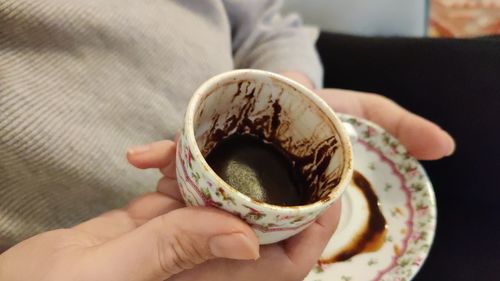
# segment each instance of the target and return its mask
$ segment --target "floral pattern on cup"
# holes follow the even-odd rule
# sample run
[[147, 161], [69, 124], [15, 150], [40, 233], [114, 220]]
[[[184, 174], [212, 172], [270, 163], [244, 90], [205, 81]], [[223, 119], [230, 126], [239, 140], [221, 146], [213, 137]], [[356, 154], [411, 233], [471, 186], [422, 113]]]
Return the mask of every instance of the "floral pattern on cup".
[[[298, 233], [309, 225], [341, 196], [348, 184], [352, 174], [352, 152], [349, 138], [340, 120], [326, 103], [307, 88], [285, 77], [265, 71], [248, 69], [231, 71], [211, 78], [196, 90], [187, 108], [182, 132], [178, 143], [177, 156], [177, 174], [182, 196], [188, 205], [214, 207], [231, 213], [245, 221], [254, 229], [261, 244], [274, 243], [288, 238]], [[205, 157], [220, 141], [234, 134], [250, 134], [279, 146], [290, 154], [307, 181], [308, 197], [304, 204], [297, 206], [279, 206], [261, 202], [243, 194], [222, 180], [207, 163]]]
[[192, 206], [201, 206], [222, 208], [239, 217], [245, 221], [255, 229], [264, 232], [292, 231], [301, 229], [312, 223], [317, 216], [317, 213], [313, 212], [297, 215], [286, 215], [278, 214], [269, 215], [263, 210], [259, 210], [258, 207], [250, 207], [249, 204], [237, 204], [237, 199], [226, 193], [223, 188], [206, 179], [201, 179], [202, 171], [199, 164], [194, 163], [192, 153], [182, 137], [178, 140], [177, 163], [179, 167], [177, 176], [182, 195], [187, 205]]

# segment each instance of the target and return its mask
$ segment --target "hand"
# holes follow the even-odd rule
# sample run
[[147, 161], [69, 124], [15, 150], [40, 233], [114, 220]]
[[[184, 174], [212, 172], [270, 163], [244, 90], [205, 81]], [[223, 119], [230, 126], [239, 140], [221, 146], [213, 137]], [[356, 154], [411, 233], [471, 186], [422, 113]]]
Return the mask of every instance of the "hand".
[[[434, 123], [410, 112], [401, 107], [391, 100], [379, 95], [368, 93], [337, 89], [320, 89], [315, 92], [322, 98], [336, 111], [346, 113], [366, 119], [378, 124], [398, 139], [408, 150], [415, 157], [422, 160], [435, 160], [452, 154], [455, 149], [455, 143], [453, 139], [449, 134]], [[280, 72], [283, 75], [302, 84], [313, 91], [313, 85], [308, 77], [300, 72], [292, 71]]]
[[[11, 281], [39, 280], [46, 281], [72, 280], [76, 281], [105, 280], [109, 281], [140, 280], [164, 280], [181, 271], [210, 259], [219, 258], [250, 260], [258, 258], [258, 241], [250, 227], [235, 217], [219, 210], [208, 208], [186, 208], [177, 197], [172, 197], [157, 192], [144, 195], [131, 202], [127, 207], [109, 212], [69, 229], [60, 229], [40, 234], [18, 244], [0, 256], [0, 281]], [[174, 163], [174, 154], [169, 154], [162, 160], [166, 163]], [[173, 142], [161, 142], [165, 147], [173, 149]]]
[[[47, 281], [69, 280], [80, 281], [94, 280], [121, 281], [132, 280], [136, 281], [187, 280], [263, 280], [271, 274], [278, 280], [300, 280], [314, 263], [337, 225], [339, 216], [339, 206], [333, 207], [320, 219], [301, 234], [279, 245], [262, 247], [260, 260], [253, 261], [259, 257], [259, 248], [257, 239], [251, 228], [239, 219], [225, 212], [211, 208], [188, 208], [182, 203], [173, 173], [175, 169], [175, 144], [169, 141], [161, 141], [139, 149], [131, 150], [128, 156], [131, 162], [138, 166], [148, 166], [164, 167], [163, 172], [165, 176], [159, 183], [158, 188], [166, 194], [158, 192], [146, 194], [133, 201], [125, 208], [114, 210], [69, 229], [60, 229], [40, 234], [22, 242], [0, 255], [0, 281], [36, 280]], [[283, 272], [275, 268], [285, 268], [290, 270]], [[184, 271], [198, 264], [202, 264], [191, 270]], [[247, 262], [234, 260], [252, 260]]]
[[[171, 277], [168, 281], [197, 280], [237, 281], [256, 280], [266, 280], [285, 281], [302, 280], [309, 272], [316, 262], [337, 226], [340, 215], [340, 200], [314, 223], [301, 233], [287, 240], [277, 244], [260, 246], [260, 258], [256, 260], [244, 261], [225, 259], [213, 259]], [[173, 160], [175, 152], [175, 144], [169, 141], [161, 141], [131, 151], [128, 155], [129, 162], [140, 168], [159, 168], [164, 176], [158, 183], [158, 192], [165, 194], [180, 204], [182, 200], [175, 177], [175, 164]], [[214, 225], [219, 218], [213, 217], [204, 220], [205, 225]], [[239, 252], [239, 248], [229, 243], [225, 245], [229, 251]], [[186, 223], [193, 224], [193, 217], [185, 216]], [[186, 256], [189, 265], [194, 264], [193, 257]]]
[[448, 156], [454, 152], [455, 146], [454, 140], [448, 133], [432, 122], [410, 112], [401, 107], [391, 100], [379, 95], [367, 93], [336, 89], [322, 89], [315, 92], [322, 98], [336, 111], [346, 113], [364, 118], [378, 124], [394, 136], [399, 139], [402, 143], [414, 157], [424, 160], [433, 160]]

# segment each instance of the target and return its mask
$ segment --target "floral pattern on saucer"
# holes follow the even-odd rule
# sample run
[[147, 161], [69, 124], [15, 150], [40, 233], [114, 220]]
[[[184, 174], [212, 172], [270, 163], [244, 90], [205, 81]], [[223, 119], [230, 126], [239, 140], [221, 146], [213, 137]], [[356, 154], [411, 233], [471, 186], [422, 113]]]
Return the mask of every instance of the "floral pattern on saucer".
[[[432, 186], [424, 170], [417, 160], [411, 157], [398, 140], [373, 123], [347, 115], [341, 115], [341, 119], [353, 126], [358, 136], [353, 142], [354, 158], [354, 169], [359, 171], [370, 180], [381, 204], [381, 209], [388, 223], [388, 230], [384, 245], [378, 251], [357, 255], [346, 261], [332, 264], [326, 264], [318, 263], [305, 280], [310, 281], [325, 281], [340, 280], [344, 281], [369, 280], [399, 281], [412, 279], [424, 262], [430, 249], [434, 236], [436, 224], [436, 207], [434, 194]], [[337, 235], [348, 235], [344, 233], [336, 233], [331, 241], [335, 240]]]

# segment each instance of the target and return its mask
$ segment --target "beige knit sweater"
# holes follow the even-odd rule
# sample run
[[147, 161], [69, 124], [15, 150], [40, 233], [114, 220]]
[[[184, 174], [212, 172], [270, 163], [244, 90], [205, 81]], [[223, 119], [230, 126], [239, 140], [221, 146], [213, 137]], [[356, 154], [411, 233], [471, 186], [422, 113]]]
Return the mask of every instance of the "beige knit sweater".
[[321, 69], [310, 34], [296, 16], [280, 17], [279, 12], [280, 1], [164, 0], [0, 0], [0, 243], [11, 244], [46, 230], [74, 225], [109, 209], [119, 207], [138, 194], [154, 190], [159, 176], [155, 171], [140, 171], [127, 164], [125, 154], [127, 147], [172, 137], [181, 124], [185, 107], [193, 91], [206, 79], [218, 73], [237, 68], [255, 68], [277, 71], [291, 70], [306, 73], [318, 85], [321, 80]]

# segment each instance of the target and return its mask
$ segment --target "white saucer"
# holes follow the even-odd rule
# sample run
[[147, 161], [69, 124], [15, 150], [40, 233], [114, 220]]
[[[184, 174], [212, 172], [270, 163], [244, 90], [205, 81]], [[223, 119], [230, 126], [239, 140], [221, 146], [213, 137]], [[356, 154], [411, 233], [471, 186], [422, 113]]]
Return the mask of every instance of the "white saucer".
[[[387, 229], [385, 241], [379, 249], [373, 252], [363, 253], [354, 256], [346, 261], [329, 264], [318, 264], [304, 280], [309, 281], [327, 281], [408, 280], [412, 279], [419, 270], [427, 256], [434, 237], [436, 222], [436, 206], [434, 192], [430, 181], [421, 165], [412, 157], [407, 154], [406, 150], [397, 140], [375, 124], [361, 119], [346, 115], [341, 115], [342, 120], [352, 125], [358, 136], [353, 142], [354, 160], [354, 169], [362, 174], [370, 183], [379, 200], [380, 208], [387, 222]], [[332, 237], [321, 258], [326, 259], [330, 258], [351, 242], [366, 224], [368, 216], [367, 203], [362, 193], [357, 188], [349, 187], [343, 197], [342, 216], [337, 230]]]

